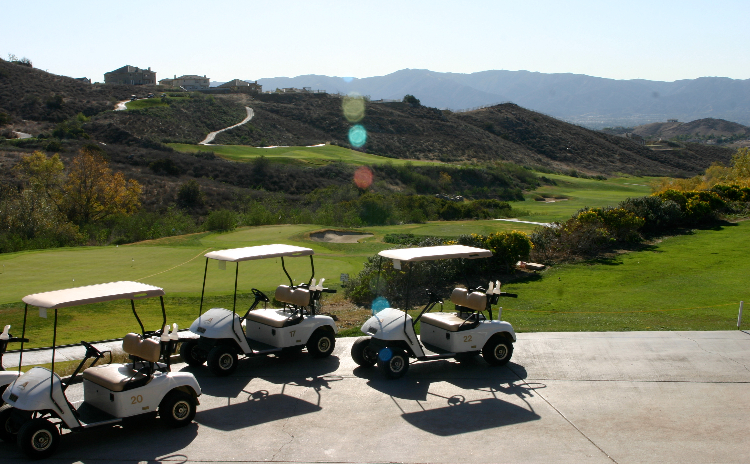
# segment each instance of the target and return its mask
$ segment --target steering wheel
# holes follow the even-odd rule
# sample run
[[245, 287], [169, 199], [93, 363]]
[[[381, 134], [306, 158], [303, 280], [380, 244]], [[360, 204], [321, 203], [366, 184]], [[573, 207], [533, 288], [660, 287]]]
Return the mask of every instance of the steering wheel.
[[261, 291], [257, 289], [253, 288], [251, 290], [257, 301], [258, 300], [266, 302], [270, 302], [269, 298]]
[[94, 357], [101, 358], [103, 357], [103, 353], [91, 344], [81, 340], [81, 344], [86, 348], [86, 357]]

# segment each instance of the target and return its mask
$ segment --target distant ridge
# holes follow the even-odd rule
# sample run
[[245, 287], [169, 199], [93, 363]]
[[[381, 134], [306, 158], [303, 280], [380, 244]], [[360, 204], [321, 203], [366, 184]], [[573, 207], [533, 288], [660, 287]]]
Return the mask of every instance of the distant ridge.
[[688, 121], [707, 118], [723, 119], [750, 126], [750, 79], [741, 80], [719, 77], [706, 77], [668, 82], [644, 80], [616, 80], [577, 74], [547, 74], [538, 72], [493, 70], [468, 74], [444, 73], [415, 69], [405, 69], [386, 75], [352, 80], [347, 83], [343, 78], [317, 75], [257, 79], [265, 90], [288, 87], [321, 89], [333, 93], [345, 93], [355, 92], [376, 99], [399, 99], [408, 94], [415, 95], [424, 105], [455, 110], [477, 107], [500, 102], [513, 102], [523, 107], [590, 128], [601, 128], [609, 126], [634, 126], [673, 119]]

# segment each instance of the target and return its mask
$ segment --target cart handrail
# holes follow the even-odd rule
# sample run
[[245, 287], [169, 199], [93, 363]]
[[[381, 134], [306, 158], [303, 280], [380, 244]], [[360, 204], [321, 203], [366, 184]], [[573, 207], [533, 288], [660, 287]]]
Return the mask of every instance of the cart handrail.
[[426, 261], [445, 259], [463, 258], [467, 259], [486, 258], [492, 256], [492, 252], [489, 250], [461, 245], [444, 245], [446, 246], [423, 247], [384, 250], [378, 253], [379, 256], [399, 261], [407, 262]]
[[23, 303], [42, 308], [55, 309], [101, 302], [120, 300], [133, 300], [161, 296], [165, 295], [165, 291], [161, 288], [137, 282], [127, 281], [120, 281], [58, 290], [28, 295], [22, 298]]
[[222, 261], [236, 262], [281, 257], [297, 257], [313, 255], [315, 250], [308, 248], [282, 244], [273, 244], [271, 245], [263, 245], [214, 251], [204, 254], [206, 258]]

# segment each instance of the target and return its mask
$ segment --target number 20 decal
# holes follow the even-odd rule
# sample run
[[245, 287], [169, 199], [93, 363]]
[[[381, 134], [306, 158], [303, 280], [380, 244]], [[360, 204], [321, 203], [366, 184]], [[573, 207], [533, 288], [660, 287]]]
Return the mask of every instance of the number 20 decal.
[[464, 340], [462, 341], [467, 342], [471, 342], [472, 340], [472, 336], [470, 335], [466, 335], [465, 337], [464, 335]]
[[131, 396], [131, 404], [135, 404], [140, 403], [144, 400], [143, 399], [142, 395], [139, 395], [135, 396]]

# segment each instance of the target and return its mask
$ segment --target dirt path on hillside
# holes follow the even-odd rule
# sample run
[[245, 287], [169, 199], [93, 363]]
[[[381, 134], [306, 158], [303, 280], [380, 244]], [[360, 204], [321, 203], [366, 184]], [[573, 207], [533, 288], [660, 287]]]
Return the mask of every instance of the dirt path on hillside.
[[209, 133], [203, 141], [199, 142], [200, 145], [207, 145], [211, 143], [219, 133], [245, 124], [251, 120], [254, 115], [253, 109], [246, 107], [247, 113], [247, 117], [241, 122], [232, 126], [213, 132]]

